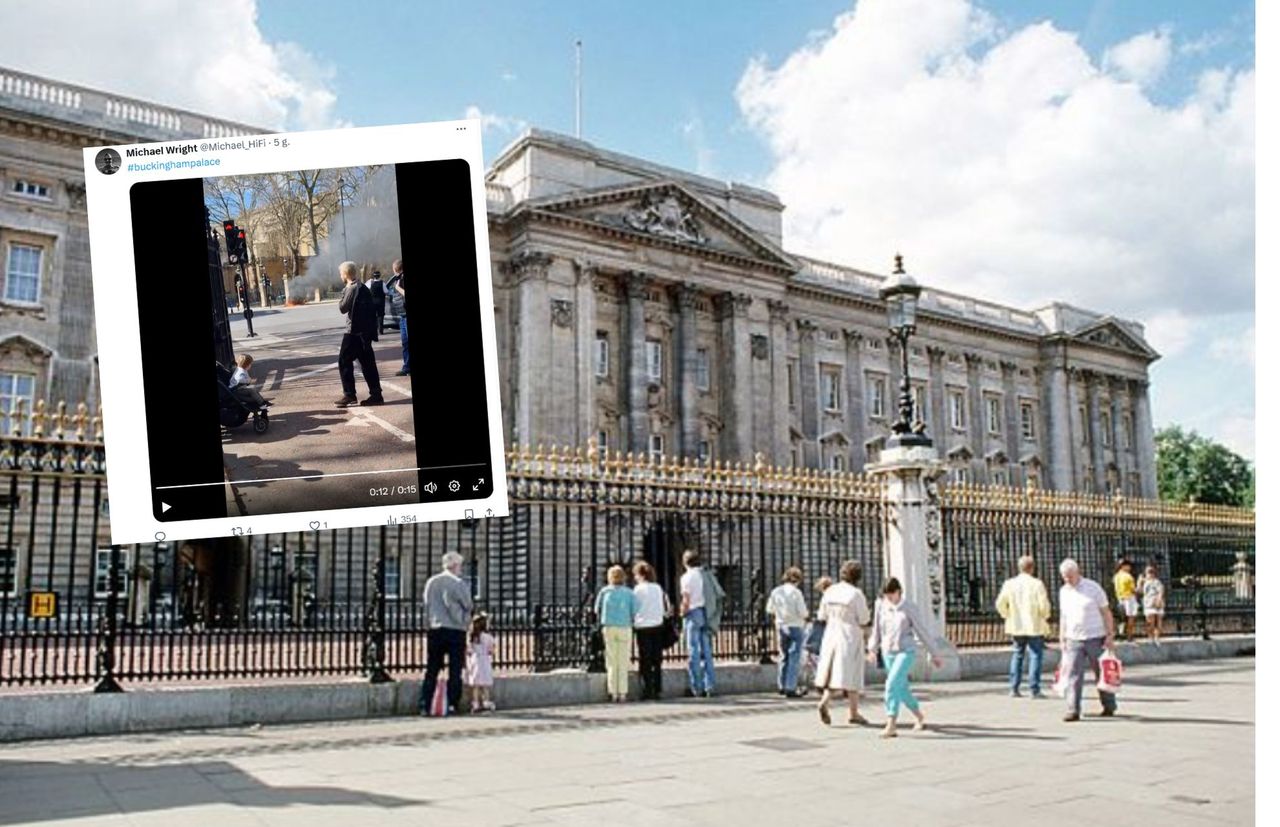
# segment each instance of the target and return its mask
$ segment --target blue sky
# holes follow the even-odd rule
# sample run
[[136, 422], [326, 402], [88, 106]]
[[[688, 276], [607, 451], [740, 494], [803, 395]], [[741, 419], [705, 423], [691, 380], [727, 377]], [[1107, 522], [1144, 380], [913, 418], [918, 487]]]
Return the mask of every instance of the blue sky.
[[1252, 457], [1254, 392], [1254, 4], [1240, 0], [1147, 2], [1138, 0], [842, 0], [698, 2], [441, 2], [298, 0], [116, 0], [113, 16], [86, 16], [77, 0], [9, 0], [0, 6], [0, 31], [22, 30], [30, 35], [7, 42], [1, 62], [32, 72], [271, 128], [294, 129], [415, 122], [480, 114], [490, 160], [527, 125], [572, 133], [574, 39], [584, 42], [584, 138], [597, 145], [685, 169], [771, 188], [784, 199], [786, 247], [855, 266], [882, 271], [899, 249], [922, 282], [1030, 309], [1055, 299], [1140, 320], [1164, 357], [1152, 369], [1154, 419], [1197, 429]]

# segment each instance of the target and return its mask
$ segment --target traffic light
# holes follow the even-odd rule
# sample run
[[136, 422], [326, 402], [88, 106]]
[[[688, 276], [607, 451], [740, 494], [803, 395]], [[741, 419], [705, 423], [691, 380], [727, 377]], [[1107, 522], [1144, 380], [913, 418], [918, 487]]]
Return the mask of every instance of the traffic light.
[[239, 262], [237, 242], [239, 230], [232, 220], [226, 220], [223, 224], [227, 252], [229, 261], [233, 264]]
[[237, 252], [239, 257], [238, 261], [247, 262], [248, 258], [246, 235], [244, 229], [237, 229]]

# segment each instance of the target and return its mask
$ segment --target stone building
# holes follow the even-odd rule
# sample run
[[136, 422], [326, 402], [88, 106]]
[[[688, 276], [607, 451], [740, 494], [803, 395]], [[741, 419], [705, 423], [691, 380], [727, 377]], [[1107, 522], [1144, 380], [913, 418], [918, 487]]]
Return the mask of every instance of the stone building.
[[[486, 176], [506, 435], [509, 442], [581, 445], [594, 438], [615, 451], [749, 461], [759, 451], [771, 463], [851, 471], [875, 460], [896, 414], [901, 359], [886, 334], [880, 275], [786, 252], [782, 234], [782, 204], [774, 193], [675, 170], [540, 130], [529, 131], [501, 153]], [[1058, 303], [1029, 311], [926, 287], [929, 277], [916, 275], [924, 283], [919, 328], [908, 353], [916, 409], [956, 479], [969, 482], [1155, 496], [1154, 445], [1147, 368], [1156, 357], [1139, 323]]]
[[192, 138], [228, 137], [262, 131], [235, 123], [42, 78], [0, 67], [0, 427], [11, 427], [5, 415], [17, 399], [26, 399], [28, 412], [34, 398], [96, 404], [96, 348], [82, 149], [87, 146]]
[[[534, 129], [500, 153], [486, 179], [506, 443], [583, 445], [592, 438], [616, 451], [747, 461], [758, 452], [774, 464], [856, 470], [875, 458], [895, 414], [900, 361], [886, 337], [879, 274], [787, 253], [782, 235], [782, 202], [771, 192], [679, 171]], [[957, 480], [1155, 496], [1154, 444], [1147, 383], [1149, 364], [1156, 358], [1139, 323], [1059, 304], [1030, 311], [928, 288], [928, 274], [915, 274], [926, 286], [909, 358], [917, 409]], [[230, 136], [262, 130], [0, 68], [0, 416], [19, 399], [95, 399], [93, 312], [80, 147], [97, 144]]]

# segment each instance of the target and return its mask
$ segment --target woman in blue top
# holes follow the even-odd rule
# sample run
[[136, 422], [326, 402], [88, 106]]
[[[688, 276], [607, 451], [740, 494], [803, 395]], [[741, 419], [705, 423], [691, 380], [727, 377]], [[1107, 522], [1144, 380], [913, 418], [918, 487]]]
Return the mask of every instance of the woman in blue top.
[[888, 719], [881, 737], [890, 738], [897, 736], [897, 717], [901, 706], [906, 706], [916, 719], [915, 730], [924, 730], [925, 721], [918, 701], [910, 690], [909, 673], [915, 658], [916, 640], [928, 651], [935, 667], [942, 666], [937, 645], [914, 604], [904, 598], [901, 584], [894, 576], [883, 585], [881, 599], [876, 602], [872, 631], [867, 647], [867, 661], [874, 664], [877, 650], [882, 653], [886, 671], [884, 698]]
[[626, 700], [628, 692], [628, 679], [632, 642], [632, 629], [636, 608], [634, 593], [625, 584], [626, 576], [623, 567], [616, 565], [609, 568], [607, 575], [608, 584], [598, 593], [595, 604], [595, 613], [604, 638], [607, 688], [611, 701], [622, 702]]

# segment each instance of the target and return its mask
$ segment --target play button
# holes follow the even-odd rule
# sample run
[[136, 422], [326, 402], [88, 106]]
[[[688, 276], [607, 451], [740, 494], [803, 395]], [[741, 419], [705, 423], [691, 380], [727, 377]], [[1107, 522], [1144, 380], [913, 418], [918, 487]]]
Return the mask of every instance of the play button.
[[172, 506], [165, 502], [161, 502], [161, 507], [162, 513], [166, 512], [171, 509]]

